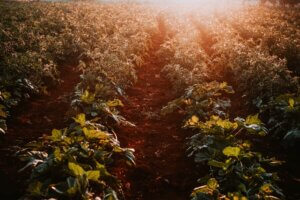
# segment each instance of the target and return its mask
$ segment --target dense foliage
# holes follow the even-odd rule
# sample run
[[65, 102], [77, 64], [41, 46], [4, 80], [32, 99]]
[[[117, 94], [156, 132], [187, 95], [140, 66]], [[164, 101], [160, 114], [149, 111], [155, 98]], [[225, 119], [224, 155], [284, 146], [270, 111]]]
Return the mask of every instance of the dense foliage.
[[91, 199], [98, 197], [102, 199], [118, 199], [122, 194], [120, 182], [110, 171], [112, 166], [123, 161], [130, 165], [135, 165], [134, 149], [122, 148], [113, 129], [117, 126], [135, 126], [121, 115], [118, 108], [124, 106], [119, 97], [126, 99], [126, 90], [137, 81], [136, 69], [142, 66], [152, 46], [153, 36], [158, 33], [162, 35], [162, 43], [155, 54], [163, 66], [161, 73], [172, 83], [173, 91], [178, 97], [163, 107], [160, 113], [164, 116], [179, 111], [185, 114], [182, 127], [190, 131], [192, 136], [187, 138], [187, 154], [194, 159], [195, 165], [203, 165], [208, 169], [207, 176], [198, 178], [200, 186], [191, 191], [191, 199], [284, 199], [285, 197], [277, 182], [281, 180], [275, 171], [282, 162], [264, 152], [258, 152], [255, 141], [267, 141], [272, 136], [290, 152], [296, 152], [300, 139], [300, 96], [299, 75], [300, 49], [299, 8], [274, 8], [253, 6], [233, 12], [217, 13], [210, 17], [197, 12], [185, 15], [166, 11], [160, 14], [152, 8], [141, 5], [124, 4], [68, 3], [1, 3], [0, 5], [0, 133], [5, 135], [7, 128], [6, 121], [13, 107], [33, 95], [47, 94], [49, 89], [62, 83], [60, 79], [60, 72], [67, 64], [81, 72], [80, 81], [74, 88], [68, 114], [68, 125], [61, 130], [53, 129], [52, 133], [31, 142], [16, 154], [27, 163], [19, 172], [30, 170], [29, 184], [24, 198]]
[[87, 121], [84, 114], [79, 114], [74, 119], [75, 123], [73, 123], [67, 128], [61, 130], [53, 129], [52, 135], [41, 139], [41, 141], [28, 143], [28, 148], [19, 152], [21, 159], [29, 162], [20, 172], [24, 170], [28, 167], [34, 167], [30, 177], [26, 196], [30, 197], [47, 198], [53, 197], [58, 198], [66, 197], [78, 199], [91, 199], [101, 195], [103, 199], [117, 199], [117, 191], [120, 192], [120, 187], [117, 178], [110, 174], [107, 167], [116, 159], [123, 159], [130, 164], [134, 164], [133, 149], [121, 148], [119, 143], [114, 133], [109, 133], [104, 126], [97, 122], [100, 119], [95, 119], [91, 121]]
[[[23, 99], [34, 93], [47, 93], [47, 88], [59, 83], [59, 74], [58, 67], [62, 67], [62, 64], [77, 63], [84, 72], [82, 76], [90, 79], [91, 74], [102, 74], [101, 78], [97, 76], [98, 82], [104, 84], [109, 93], [116, 89], [120, 92], [135, 81], [135, 66], [140, 66], [143, 61], [143, 57], [149, 46], [151, 32], [155, 31], [154, 26], [154, 18], [149, 10], [145, 11], [142, 6], [89, 4], [37, 3], [32, 4], [20, 3], [1, 3], [0, 35], [0, 55], [1, 59], [0, 66], [0, 76], [1, 117], [6, 118], [9, 109]], [[1, 132], [5, 132], [4, 119], [1, 126]], [[80, 88], [84, 90], [89, 88]]]
[[[192, 200], [201, 199], [285, 199], [284, 195], [276, 184], [279, 179], [276, 173], [268, 172], [269, 166], [280, 165], [282, 162], [255, 151], [255, 141], [267, 141], [269, 137], [276, 137], [287, 148], [289, 153], [296, 152], [299, 144], [299, 52], [300, 48], [299, 41], [299, 8], [292, 9], [257, 7], [251, 7], [234, 12], [223, 14], [216, 14], [211, 18], [197, 14], [183, 18], [179, 17], [170, 22], [174, 24], [172, 32], [177, 33], [172, 37], [167, 39], [158, 52], [158, 56], [162, 57], [165, 66], [162, 71], [173, 84], [174, 89], [183, 95], [167, 104], [162, 110], [162, 114], [166, 115], [179, 110], [187, 115], [183, 127], [193, 130], [193, 136], [188, 138], [187, 153], [194, 158], [195, 163], [202, 163], [209, 167], [208, 175], [199, 179], [200, 187], [195, 188], [191, 195]], [[257, 112], [260, 114], [250, 115]]]
[[118, 113], [117, 107], [124, 106], [118, 97], [125, 96], [124, 90], [136, 81], [135, 68], [141, 66], [149, 48], [151, 35], [155, 30], [153, 17], [150, 9], [146, 9], [141, 6], [125, 5], [110, 5], [75, 3], [1, 3], [1, 29], [0, 71], [2, 75], [0, 81], [0, 112], [1, 122], [0, 131], [5, 134], [6, 128], [5, 119], [9, 116], [8, 111], [26, 97], [35, 94], [47, 93], [49, 87], [60, 84], [59, 71], [66, 65], [71, 65], [82, 72], [80, 83], [75, 88], [67, 117], [74, 119], [67, 128], [61, 130], [53, 129], [51, 136], [43, 137], [34, 142], [29, 143], [26, 148], [17, 152], [21, 160], [29, 162], [20, 171], [32, 169], [25, 198], [52, 198], [93, 199], [98, 196], [104, 199], [117, 199], [122, 192], [118, 179], [109, 172], [111, 166], [117, 161], [124, 160], [130, 165], [134, 165], [133, 149], [122, 148], [109, 121], [114, 120], [117, 125], [125, 125], [134, 126]]

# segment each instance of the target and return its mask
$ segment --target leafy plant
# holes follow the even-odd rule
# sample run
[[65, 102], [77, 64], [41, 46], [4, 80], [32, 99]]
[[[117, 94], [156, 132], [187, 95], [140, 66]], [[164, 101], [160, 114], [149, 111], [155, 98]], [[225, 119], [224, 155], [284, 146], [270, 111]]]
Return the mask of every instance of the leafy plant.
[[[0, 75], [0, 90], [2, 94], [11, 93], [10, 99], [3, 99], [1, 95], [0, 104], [5, 106], [5, 112], [9, 113], [12, 105], [16, 105], [33, 94], [48, 94], [47, 89], [63, 83], [60, 79], [60, 73], [64, 73], [63, 69], [66, 65], [83, 71], [83, 78], [85, 82], [78, 87], [79, 99], [86, 92], [95, 89], [91, 81], [98, 78], [97, 93], [102, 88], [103, 99], [107, 100], [107, 96], [113, 97], [116, 91], [124, 96], [123, 90], [136, 81], [135, 68], [141, 65], [151, 43], [150, 38], [154, 31], [155, 19], [151, 9], [146, 9], [138, 5], [117, 4], [113, 6], [90, 2], [86, 3], [49, 3], [43, 2], [28, 4], [14, 2], [10, 4], [1, 1], [0, 6], [1, 17], [0, 32]], [[1, 125], [2, 133], [5, 129], [4, 125]], [[135, 12], [135, 16], [130, 15]]]
[[28, 162], [26, 166], [19, 171], [23, 171], [29, 167], [34, 167], [30, 177], [26, 196], [30, 197], [47, 198], [60, 198], [65, 197], [75, 199], [92, 199], [96, 196], [101, 195], [103, 199], [117, 199], [116, 193], [120, 192], [120, 184], [115, 176], [109, 173], [109, 166], [116, 160], [123, 160], [130, 165], [135, 165], [133, 151], [133, 149], [125, 148], [121, 148], [119, 142], [114, 134], [107, 131], [104, 126], [95, 122], [99, 119], [87, 120], [85, 114], [79, 114], [74, 119], [75, 122], [68, 127], [61, 130], [53, 129], [51, 136], [46, 136], [38, 141], [29, 143], [27, 146], [28, 148], [19, 152], [21, 159]]
[[299, 138], [300, 120], [299, 122], [300, 116], [300, 97], [295, 94], [283, 94], [270, 101], [268, 104], [257, 104], [261, 111], [268, 119], [268, 123], [273, 136], [279, 139], [282, 139], [285, 147], [291, 150], [293, 149], [296, 150], [299, 142]]
[[206, 184], [194, 189], [191, 195], [193, 200], [200, 199], [225, 199], [229, 198], [248, 199], [264, 199], [269, 198], [280, 199], [285, 198], [281, 190], [275, 185], [279, 178], [275, 173], [269, 173], [262, 167], [267, 164], [272, 165], [281, 164], [273, 158], [268, 159], [263, 157], [260, 153], [252, 151], [250, 142], [242, 139], [244, 134], [254, 134], [260, 136], [264, 135], [268, 132], [259, 119], [257, 115], [253, 116], [249, 116], [245, 119], [237, 118], [234, 123], [227, 119], [224, 120], [216, 116], [212, 116], [209, 121], [202, 122], [195, 116], [186, 122], [185, 127], [191, 128], [199, 130], [199, 133], [193, 136], [189, 140], [189, 149], [188, 147], [189, 156], [193, 156], [196, 163], [204, 163], [208, 165], [210, 169], [210, 173], [206, 176], [200, 179], [199, 182]]
[[168, 114], [173, 112], [178, 109], [184, 109], [188, 115], [188, 116], [197, 115], [205, 119], [209, 118], [210, 116], [214, 114], [222, 116], [226, 116], [226, 111], [230, 106], [230, 100], [223, 96], [235, 93], [231, 86], [230, 86], [225, 82], [221, 83], [215, 81], [207, 83], [196, 84], [186, 89], [185, 94], [178, 98], [168, 103], [169, 104], [162, 109], [162, 114]]

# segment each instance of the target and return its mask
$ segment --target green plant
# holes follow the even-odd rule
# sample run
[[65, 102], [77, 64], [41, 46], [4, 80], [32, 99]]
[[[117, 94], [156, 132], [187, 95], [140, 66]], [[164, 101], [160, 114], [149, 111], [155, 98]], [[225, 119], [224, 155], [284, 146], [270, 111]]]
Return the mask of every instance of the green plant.
[[206, 163], [210, 169], [209, 175], [199, 179], [199, 183], [206, 185], [195, 188], [191, 195], [193, 200], [200, 199], [264, 199], [268, 198], [279, 199], [285, 198], [281, 191], [275, 184], [279, 179], [276, 173], [270, 173], [262, 166], [267, 165], [275, 165], [281, 163], [273, 158], [268, 159], [263, 157], [260, 153], [251, 150], [252, 144], [248, 141], [241, 138], [247, 137], [247, 134], [262, 136], [267, 135], [267, 130], [258, 118], [258, 114], [254, 116], [248, 116], [247, 119], [237, 118], [232, 122], [227, 119], [223, 120], [217, 116], [211, 116], [210, 120], [203, 122], [199, 121], [198, 117], [194, 116], [186, 122], [185, 127], [195, 129], [200, 132], [189, 139], [189, 149], [188, 147], [189, 156], [193, 156], [196, 163]]
[[268, 120], [268, 125], [273, 136], [283, 141], [283, 145], [287, 148], [296, 150], [300, 139], [300, 133], [299, 135], [300, 125], [299, 127], [300, 121], [300, 97], [295, 94], [284, 94], [277, 97], [266, 104], [261, 103], [263, 102], [258, 102], [257, 105], [260, 109], [260, 112], [265, 115]]
[[[61, 73], [65, 73], [63, 69], [67, 65], [75, 70], [83, 70], [84, 86], [79, 86], [77, 93], [79, 97], [87, 91], [93, 90], [92, 80], [101, 79], [97, 81], [99, 87], [106, 91], [105, 96], [100, 98], [107, 100], [107, 96], [114, 96], [115, 92], [124, 94], [124, 90], [136, 81], [135, 67], [140, 67], [151, 43], [150, 38], [154, 31], [155, 19], [151, 9], [146, 9], [142, 6], [129, 4], [117, 4], [113, 6], [96, 3], [65, 3], [59, 2], [53, 3], [40, 2], [31, 4], [16, 2], [9, 4], [5, 2], [0, 2], [1, 21], [0, 28], [0, 75], [0, 92], [3, 94], [10, 93], [9, 100], [1, 95], [0, 104], [4, 106], [1, 110], [8, 115], [13, 106], [35, 94], [49, 94], [48, 89], [63, 83], [60, 79]], [[1, 116], [1, 132], [5, 131], [5, 117]], [[135, 13], [134, 17], [130, 13]]]
[[23, 161], [28, 161], [26, 166], [19, 171], [23, 171], [29, 167], [34, 167], [29, 180], [26, 196], [36, 198], [59, 198], [86, 199], [93, 199], [97, 196], [101, 195], [103, 199], [117, 199], [116, 194], [120, 192], [120, 184], [115, 176], [109, 173], [109, 168], [115, 160], [124, 160], [130, 165], [135, 165], [133, 151], [133, 149], [125, 148], [121, 148], [119, 142], [114, 133], [109, 133], [105, 127], [97, 122], [97, 118], [89, 121], [85, 119], [85, 114], [78, 114], [74, 119], [75, 122], [68, 127], [61, 130], [54, 129], [51, 136], [47, 136], [36, 142], [32, 142], [27, 145], [27, 149], [20, 151], [19, 155]]
[[222, 116], [226, 116], [226, 111], [230, 106], [230, 99], [223, 96], [229, 95], [234, 93], [234, 91], [231, 86], [230, 86], [225, 82], [221, 83], [214, 81], [208, 83], [196, 84], [186, 89], [185, 94], [178, 98], [170, 102], [169, 102], [167, 106], [163, 107], [161, 112], [165, 115], [173, 112], [178, 109], [184, 110], [188, 115], [188, 116], [197, 115], [205, 119], [209, 118], [209, 116], [214, 114]]

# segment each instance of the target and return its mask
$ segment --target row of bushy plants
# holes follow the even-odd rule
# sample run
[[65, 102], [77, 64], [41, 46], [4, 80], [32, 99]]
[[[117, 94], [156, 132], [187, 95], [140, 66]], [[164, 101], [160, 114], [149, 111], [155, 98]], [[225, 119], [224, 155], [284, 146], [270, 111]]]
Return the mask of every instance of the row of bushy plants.
[[282, 59], [286, 59], [288, 68], [293, 71], [299, 75], [299, 70], [297, 66], [300, 60], [300, 42], [299, 38], [300, 34], [298, 20], [292, 20], [299, 18], [299, 9], [290, 9], [270, 8], [262, 7], [260, 8], [250, 8], [242, 10], [242, 16], [240, 12], [231, 15], [227, 17], [229, 23], [237, 32], [243, 39], [247, 40], [251, 40], [255, 43], [260, 46], [261, 49], [271, 54], [271, 55], [275, 55]]
[[[0, 64], [3, 75], [1, 79], [1, 105], [0, 110], [1, 124], [1, 131], [5, 133], [5, 120], [12, 101], [19, 97], [18, 101], [23, 101], [23, 95], [28, 96], [33, 93], [16, 85], [16, 79], [26, 83], [38, 94], [45, 93], [52, 82], [55, 86], [60, 82], [59, 75], [60, 68], [70, 61], [75, 69], [82, 71], [80, 82], [75, 86], [70, 105], [70, 109], [66, 116], [69, 125], [60, 130], [53, 129], [52, 133], [29, 143], [16, 154], [27, 163], [19, 172], [27, 171], [31, 172], [24, 199], [96, 199], [117, 199], [122, 197], [122, 188], [118, 179], [111, 172], [112, 167], [121, 161], [134, 166], [134, 150], [121, 147], [113, 127], [117, 125], [135, 126], [120, 115], [117, 108], [124, 105], [118, 98], [126, 95], [124, 90], [136, 81], [135, 68], [141, 67], [147, 54], [148, 48], [151, 48], [151, 36], [156, 30], [154, 12], [139, 5], [118, 4], [76, 3], [12, 3], [13, 5], [1, 3], [1, 10], [5, 11], [2, 19], [6, 24], [1, 24], [1, 45], [6, 48], [1, 49], [1, 56], [5, 58]], [[15, 95], [19, 90], [20, 96]]]
[[[168, 103], [161, 111], [165, 115], [179, 110], [186, 113], [186, 119], [183, 127], [192, 130], [194, 134], [189, 138], [187, 143], [189, 156], [193, 156], [196, 163], [202, 163], [209, 167], [208, 175], [199, 179], [201, 186], [195, 189], [191, 195], [191, 199], [285, 199], [282, 192], [275, 183], [279, 180], [277, 174], [268, 172], [273, 166], [282, 163], [274, 158], [267, 158], [260, 152], [256, 152], [254, 141], [268, 141], [268, 137], [277, 137], [283, 140], [283, 144], [287, 147], [296, 147], [299, 140], [299, 78], [297, 74], [298, 39], [297, 24], [297, 8], [291, 11], [293, 14], [285, 15], [286, 10], [264, 8], [255, 6], [241, 11], [223, 14], [217, 14], [212, 18], [204, 18], [197, 13], [189, 16], [190, 22], [183, 21], [181, 26], [186, 27], [176, 31], [176, 35], [164, 43], [158, 53], [165, 65], [162, 71], [172, 83], [174, 87], [182, 96]], [[268, 31], [270, 26], [275, 31]], [[176, 24], [175, 29], [180, 26]]]
[[107, 5], [92, 3], [14, 3], [2, 2], [0, 6], [1, 13], [0, 36], [0, 58], [0, 118], [0, 132], [5, 133], [6, 129], [5, 120], [9, 115], [9, 111], [21, 101], [35, 94], [47, 94], [47, 89], [60, 84], [60, 73], [64, 65], [78, 65], [86, 74], [93, 73], [88, 71], [96, 68], [113, 83], [117, 84], [122, 91], [136, 80], [135, 67], [143, 64], [143, 57], [149, 46], [151, 34], [155, 31], [153, 12], [140, 5], [129, 5], [125, 4]]
[[192, 130], [194, 134], [188, 138], [188, 156], [194, 158], [195, 163], [208, 165], [209, 169], [208, 174], [197, 181], [202, 185], [194, 189], [190, 198], [194, 200], [207, 199], [283, 199], [284, 196], [281, 190], [277, 185], [278, 177], [276, 173], [272, 173], [267, 170], [267, 167], [277, 165], [282, 163], [274, 158], [266, 158], [259, 152], [254, 151], [252, 142], [253, 138], [259, 139], [268, 135], [268, 130], [264, 125], [257, 115], [249, 115], [246, 119], [239, 117], [235, 117], [233, 121], [231, 116], [228, 111], [231, 105], [230, 99], [225, 97], [234, 93], [233, 89], [225, 83], [212, 82], [201, 84], [195, 84], [187, 89], [183, 96], [171, 102], [162, 110], [163, 114], [170, 113], [180, 109], [186, 113], [187, 118], [184, 123], [183, 127]]

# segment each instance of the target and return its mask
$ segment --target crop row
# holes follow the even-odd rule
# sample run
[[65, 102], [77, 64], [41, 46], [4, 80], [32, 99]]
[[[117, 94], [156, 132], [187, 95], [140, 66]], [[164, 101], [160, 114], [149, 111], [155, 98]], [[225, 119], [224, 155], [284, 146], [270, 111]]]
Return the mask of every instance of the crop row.
[[198, 13], [182, 17], [166, 16], [165, 28], [170, 35], [157, 53], [162, 58], [165, 65], [162, 71], [169, 80], [173, 83], [174, 91], [179, 92], [182, 96], [168, 103], [162, 110], [162, 114], [167, 115], [179, 109], [187, 114], [182, 127], [192, 130], [193, 136], [188, 138], [187, 149], [188, 156], [194, 157], [195, 164], [202, 164], [208, 166], [208, 175], [199, 179], [200, 187], [195, 188], [191, 195], [192, 200], [201, 199], [285, 199], [283, 192], [277, 185], [279, 178], [276, 173], [272, 173], [267, 170], [275, 170], [270, 166], [279, 165], [283, 163], [272, 157], [267, 157], [256, 151], [255, 141], [262, 141], [267, 142], [269, 137], [275, 137], [281, 140], [283, 145], [291, 152], [297, 149], [297, 137], [299, 137], [299, 122], [300, 112], [298, 67], [300, 46], [298, 24], [297, 25], [298, 10], [289, 9], [289, 13], [285, 10], [254, 6], [230, 13], [217, 14], [209, 18]]
[[1, 119], [0, 130], [4, 134], [6, 130], [5, 120], [9, 115], [9, 111], [20, 102], [34, 94], [47, 94], [55, 85], [64, 84], [60, 79], [59, 72], [64, 65], [71, 65], [76, 70], [81, 70], [80, 81], [74, 89], [71, 99], [68, 126], [62, 130], [53, 129], [52, 133], [29, 143], [16, 154], [27, 163], [20, 171], [31, 171], [27, 189], [24, 198], [53, 198], [92, 199], [99, 197], [103, 199], [117, 199], [122, 193], [119, 180], [109, 172], [115, 161], [123, 161], [131, 165], [135, 165], [133, 149], [122, 148], [113, 129], [117, 125], [134, 126], [118, 113], [118, 107], [123, 106], [118, 97], [126, 95], [124, 90], [136, 81], [135, 69], [143, 64], [143, 58], [147, 56], [148, 49], [151, 45], [151, 36], [155, 31], [155, 18], [152, 11], [137, 5], [112, 5], [73, 3], [0, 3], [1, 14], [0, 37], [1, 48], [0, 53], [1, 92], [0, 115]]

